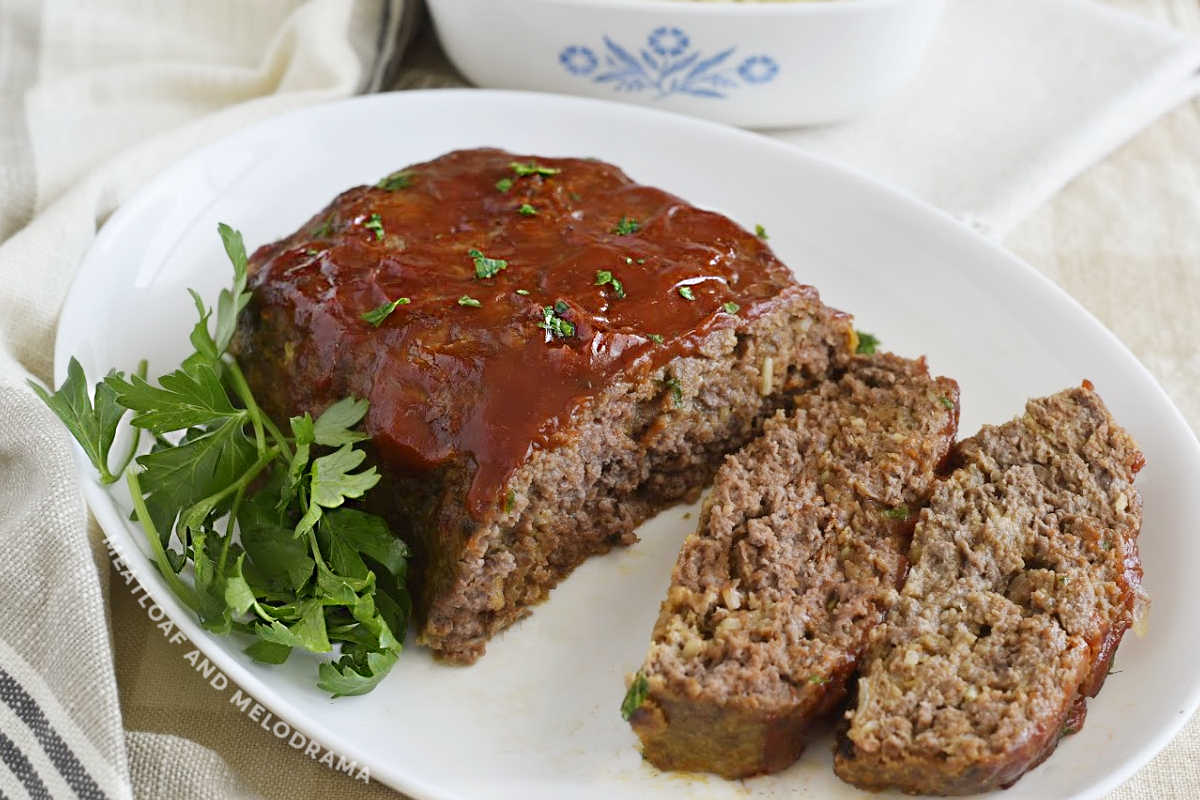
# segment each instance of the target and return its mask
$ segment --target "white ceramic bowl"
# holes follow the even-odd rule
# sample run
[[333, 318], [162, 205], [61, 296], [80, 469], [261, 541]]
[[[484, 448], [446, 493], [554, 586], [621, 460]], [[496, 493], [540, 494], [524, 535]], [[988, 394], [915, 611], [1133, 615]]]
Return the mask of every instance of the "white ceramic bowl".
[[696, 2], [688, 0], [428, 0], [438, 35], [447, 55], [468, 79], [482, 87], [537, 90], [623, 100], [749, 127], [775, 128], [840, 121], [871, 108], [913, 76], [935, 28], [945, 0], [829, 0], [825, 2]]

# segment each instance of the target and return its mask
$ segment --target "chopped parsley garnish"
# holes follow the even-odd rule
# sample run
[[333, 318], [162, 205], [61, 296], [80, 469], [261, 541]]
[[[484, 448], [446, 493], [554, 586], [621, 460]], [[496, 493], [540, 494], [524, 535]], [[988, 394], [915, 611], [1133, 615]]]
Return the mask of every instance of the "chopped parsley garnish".
[[874, 354], [878, 345], [880, 344], [880, 340], [872, 334], [861, 331], [856, 331], [858, 342], [856, 353], [861, 354]]
[[639, 670], [635, 676], [620, 706], [620, 712], [623, 719], [628, 721], [633, 714], [644, 703], [648, 693], [648, 683], [644, 674]]
[[595, 277], [595, 286], [611, 285], [616, 297], [622, 299], [626, 296], [622, 283], [614, 277], [611, 271], [603, 270], [597, 270]]
[[755, 224], [755, 233], [756, 237], [762, 240], [766, 241], [769, 237], [764, 227], [760, 224]]
[[564, 301], [559, 301], [553, 306], [544, 306], [542, 310], [543, 318], [536, 326], [548, 332], [552, 338], [566, 338], [575, 334], [575, 327], [572, 323], [561, 316], [570, 309]]
[[506, 495], [503, 509], [505, 513], [510, 512], [515, 508], [516, 498], [515, 490], [510, 488]]
[[532, 162], [525, 164], [517, 162], [511, 162], [510, 167], [518, 177], [522, 177], [534, 175], [548, 176], [552, 176], [560, 173], [562, 169], [543, 166]]
[[481, 306], [481, 302], [475, 298], [465, 295], [457, 300], [458, 305], [468, 307], [477, 308]]
[[908, 519], [910, 515], [910, 509], [905, 505], [900, 505], [894, 508], [888, 509], [883, 512], [884, 516], [894, 520], [904, 521]]
[[647, 338], [648, 338], [657, 344], [662, 344], [665, 338], [661, 335], [656, 333], [647, 334]]
[[312, 248], [308, 248], [305, 250], [305, 254], [310, 257], [315, 257], [320, 255], [320, 251]]
[[518, 209], [518, 213], [523, 216], [533, 216], [538, 214], [537, 209], [528, 203], [523, 203]]
[[361, 314], [360, 318], [372, 325], [374, 327], [378, 327], [399, 305], [405, 305], [410, 303], [410, 299], [406, 297], [400, 297], [392, 301], [386, 302], [375, 308]]
[[948, 397], [944, 396], [939, 396], [938, 400], [941, 404], [944, 407], [948, 410], [954, 410], [954, 403]]
[[638, 258], [637, 260], [636, 258], [636, 263], [640, 265], [644, 265], [646, 263], [646, 259], [644, 258]]
[[393, 173], [380, 180], [376, 185], [379, 188], [388, 191], [396, 191], [407, 188], [411, 185], [412, 171], [402, 170]]
[[[258, 405], [229, 346], [239, 314], [248, 302], [247, 258], [241, 234], [224, 224], [217, 227], [234, 270], [233, 283], [219, 293], [214, 310], [192, 291], [199, 318], [188, 336], [193, 349], [179, 367], [149, 383], [142, 366], [131, 376], [114, 370], [97, 384], [94, 399], [88, 397], [86, 376], [75, 358], [69, 361], [67, 381], [56, 392], [37, 391], [80, 443], [103, 481], [111, 484], [123, 475], [150, 559], [174, 594], [206, 630], [221, 636], [237, 632], [253, 640], [245, 652], [259, 662], [280, 664], [295, 650], [324, 655], [340, 649], [339, 658], [313, 660], [318, 687], [335, 696], [363, 694], [372, 690], [392, 668], [401, 652], [410, 601], [405, 583], [408, 551], [382, 518], [348, 506], [376, 485], [380, 477], [360, 443], [369, 437], [358, 428], [369, 407], [367, 401], [347, 396], [315, 418], [307, 414], [290, 418], [286, 435]], [[135, 434], [130, 449], [114, 471], [109, 469], [109, 452], [122, 419], [127, 419]], [[155, 443], [136, 456], [137, 469], [126, 468], [147, 438]]]
[[470, 249], [467, 254], [474, 260], [476, 277], [480, 279], [485, 279], [493, 277], [501, 271], [507, 268], [508, 264], [507, 260], [489, 258], [477, 249]]
[[678, 379], [672, 376], [664, 379], [664, 384], [671, 392], [676, 406], [682, 405], [683, 393], [681, 384]]
[[509, 192], [513, 184], [513, 180], [508, 177], [504, 177], [496, 182], [495, 187], [499, 192], [504, 193]]
[[382, 240], [385, 234], [380, 214], [374, 212], [364, 224], [365, 228], [375, 233], [375, 237], [377, 241]]
[[736, 302], [729, 301], [722, 304], [722, 308], [727, 314], [736, 315], [740, 311], [740, 307]]
[[688, 286], [683, 286], [678, 288], [679, 295], [686, 300], [690, 301], [694, 301], [695, 297], [692, 289]]
[[515, 290], [516, 294], [524, 296], [528, 296], [530, 293], [528, 290], [524, 289], [519, 289]]
[[808, 678], [808, 683], [816, 685], [822, 685], [828, 682], [829, 680], [826, 676], [814, 675]]
[[618, 235], [630, 235], [640, 230], [640, 222], [635, 218], [623, 216], [614, 227], [612, 232]]
[[311, 236], [315, 238], [325, 238], [331, 235], [333, 231], [333, 217], [331, 216], [325, 219], [321, 225], [311, 231]]

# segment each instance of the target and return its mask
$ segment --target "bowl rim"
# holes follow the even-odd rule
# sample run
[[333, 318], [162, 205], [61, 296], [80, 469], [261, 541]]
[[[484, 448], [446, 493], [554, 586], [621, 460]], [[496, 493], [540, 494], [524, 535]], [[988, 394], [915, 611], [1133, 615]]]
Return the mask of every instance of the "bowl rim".
[[[572, 6], [613, 10], [628, 10], [635, 13], [668, 11], [685, 16], [701, 17], [742, 16], [822, 16], [857, 13], [898, 6], [940, 5], [944, 0], [777, 0], [773, 2], [722, 0], [703, 2], [696, 0], [509, 0], [509, 2], [525, 2], [559, 6]], [[430, 0], [432, 6], [448, 0]]]

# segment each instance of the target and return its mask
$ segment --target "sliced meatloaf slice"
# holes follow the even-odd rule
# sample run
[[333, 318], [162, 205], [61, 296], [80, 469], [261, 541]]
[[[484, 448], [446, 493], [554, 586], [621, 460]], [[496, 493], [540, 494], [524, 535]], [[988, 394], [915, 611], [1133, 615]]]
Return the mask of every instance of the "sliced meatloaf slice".
[[763, 241], [720, 214], [698, 208], [664, 191], [636, 183], [617, 168], [594, 159], [546, 158], [482, 149], [453, 152], [343, 193], [292, 235], [257, 250], [250, 261], [252, 299], [240, 319], [234, 347], [255, 395], [275, 418], [320, 411], [347, 394], [370, 399], [365, 425], [386, 482], [373, 492], [415, 553], [414, 588], [420, 639], [443, 658], [470, 663], [482, 653], [488, 638], [521, 617], [584, 558], [635, 540], [634, 527], [662, 508], [700, 491], [727, 453], [746, 443], [789, 395], [824, 379], [854, 352], [851, 318], [822, 304], [815, 289], [799, 284]]
[[930, 377], [923, 359], [915, 361], [884, 354], [856, 358], [843, 375], [798, 398], [794, 413], [780, 413], [766, 423], [762, 435], [723, 463], [696, 530], [682, 547], [643, 668], [636, 675], [623, 709], [642, 742], [644, 757], [661, 768], [713, 772], [731, 778], [781, 770], [801, 755], [809, 723], [839, 703], [872, 627], [878, 622], [904, 576], [913, 513], [925, 501], [938, 469], [953, 444], [958, 418], [958, 388], [954, 380]]
[[1140, 593], [1141, 572], [1136, 541], [1141, 522], [1141, 502], [1132, 480], [1145, 461], [1132, 438], [1114, 422], [1098, 396], [1086, 382], [1083, 387], [1029, 402], [1022, 417], [999, 427], [987, 427], [955, 448], [956, 471], [937, 486], [916, 527], [911, 555], [913, 564], [898, 602], [874, 632], [857, 687], [857, 698], [837, 747], [834, 770], [842, 778], [866, 789], [893, 787], [916, 794], [967, 794], [1008, 786], [1051, 753], [1061, 736], [1081, 726], [1087, 697], [1098, 693], [1120, 638], [1131, 622]]

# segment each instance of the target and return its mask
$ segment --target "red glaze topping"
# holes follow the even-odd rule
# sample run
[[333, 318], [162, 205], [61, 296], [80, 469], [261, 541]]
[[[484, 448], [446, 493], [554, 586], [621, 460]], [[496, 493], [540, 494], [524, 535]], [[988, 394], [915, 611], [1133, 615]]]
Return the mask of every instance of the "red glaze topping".
[[[303, 385], [289, 388], [290, 413], [314, 412], [350, 393], [370, 398], [366, 429], [389, 468], [425, 472], [454, 457], [468, 456], [477, 467], [466, 505], [476, 518], [500, 501], [501, 489], [534, 448], [549, 446], [580, 404], [622, 373], [635, 376], [692, 351], [713, 330], [741, 325], [765, 312], [783, 295], [802, 290], [763, 242], [722, 215], [694, 207], [666, 192], [634, 183], [616, 167], [594, 160], [541, 158], [485, 149], [454, 152], [411, 168], [404, 188], [358, 187], [347, 191], [290, 237], [259, 249], [251, 259], [253, 311], [282, 307], [297, 330], [296, 357], [305, 364]], [[375, 328], [360, 315], [402, 296], [409, 298]], [[473, 251], [508, 264], [491, 277], [479, 278]], [[520, 175], [510, 165], [515, 162], [560, 171]], [[596, 283], [600, 271], [610, 272], [620, 285]], [[479, 306], [459, 304], [467, 296]]]

